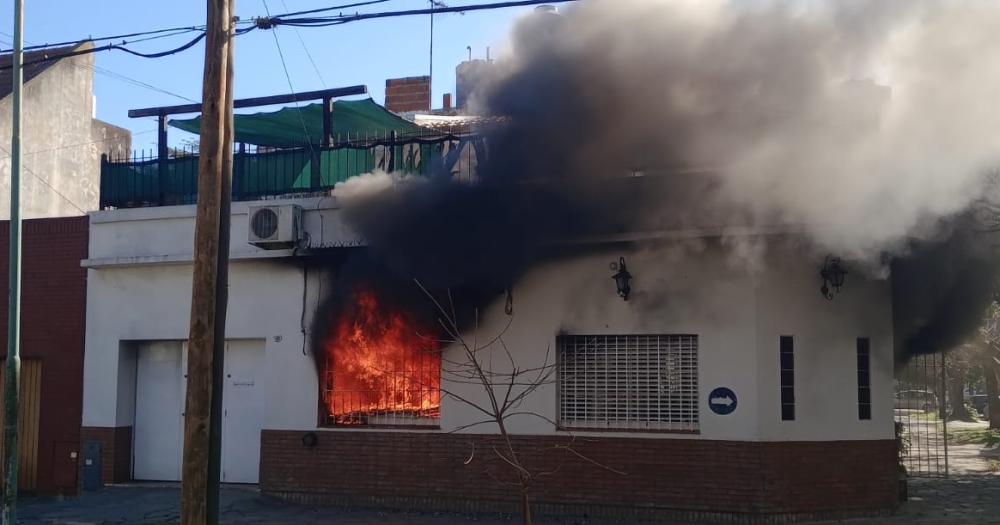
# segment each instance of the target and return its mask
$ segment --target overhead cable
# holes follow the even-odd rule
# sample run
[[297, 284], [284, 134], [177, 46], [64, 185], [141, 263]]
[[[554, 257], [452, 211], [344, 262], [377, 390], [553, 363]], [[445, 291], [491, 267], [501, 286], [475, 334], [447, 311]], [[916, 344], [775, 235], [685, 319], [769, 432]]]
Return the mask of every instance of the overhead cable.
[[520, 0], [485, 4], [477, 4], [436, 8], [428, 8], [370, 13], [358, 13], [351, 15], [343, 15], [324, 17], [287, 18], [275, 17], [269, 20], [271, 26], [284, 25], [303, 27], [324, 27], [371, 19], [440, 14], [445, 13], [458, 13], [505, 8], [573, 2], [578, 0]]
[[[118, 50], [143, 58], [160, 58], [178, 53], [188, 49], [205, 38], [204, 30], [198, 26], [166, 29], [106, 37], [89, 38], [26, 48], [30, 50], [48, 49], [62, 45], [77, 44], [84, 41], [104, 41], [133, 36], [162, 35], [130, 42], [124, 40], [117, 44], [111, 44], [47, 56], [24, 63], [23, 66], [104, 51]], [[573, 2], [578, 0], [520, 0], [512, 1], [436, 8], [393, 11], [322, 17], [290, 18], [288, 16], [307, 13], [303, 12], [280, 16], [255, 18], [249, 25], [234, 32], [237, 37], [257, 29], [270, 29], [277, 25], [285, 25], [297, 27], [325, 27], [372, 19], [465, 12], [527, 6]], [[124, 47], [132, 43], [158, 38], [173, 36], [193, 31], [202, 31], [199, 35], [187, 43], [179, 47], [156, 53], [144, 53]], [[314, 10], [310, 12], [319, 12], [359, 5], [368, 5], [389, 0], [369, 0], [371, 1]], [[12, 69], [12, 65], [1, 65], [0, 70]]]

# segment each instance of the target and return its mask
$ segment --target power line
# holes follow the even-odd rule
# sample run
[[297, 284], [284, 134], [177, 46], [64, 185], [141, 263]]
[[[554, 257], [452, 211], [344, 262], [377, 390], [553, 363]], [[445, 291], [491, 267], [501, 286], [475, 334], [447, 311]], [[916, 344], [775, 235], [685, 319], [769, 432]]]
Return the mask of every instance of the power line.
[[293, 16], [297, 16], [305, 14], [311, 14], [349, 8], [378, 4], [387, 2], [392, 0], [371, 0], [367, 1], [328, 7], [288, 13], [276, 16], [276, 18], [280, 18]]
[[[112, 44], [86, 49], [80, 49], [70, 52], [53, 55], [47, 55], [35, 60], [24, 62], [21, 66], [27, 66], [35, 64], [104, 51], [115, 50], [120, 50], [139, 57], [146, 58], [160, 58], [178, 53], [190, 48], [205, 38], [206, 34], [203, 32], [196, 37], [182, 46], [165, 51], [153, 53], [143, 53], [129, 49], [124, 46], [130, 43], [123, 41], [122, 44]], [[0, 66], [0, 70], [12, 69], [13, 64]], [[236, 33], [241, 34], [249, 31], [239, 32]]]
[[[198, 102], [190, 98], [147, 83], [112, 70], [95, 65], [90, 65], [80, 64], [73, 61], [68, 63], [79, 69], [87, 70], [107, 76], [136, 86], [141, 87], [190, 102]], [[6, 39], [0, 39], [0, 43], [8, 45], [13, 37], [8, 33], [0, 31], [0, 36], [6, 37]]]
[[[175, 33], [170, 35], [163, 35], [164, 37], [196, 31], [204, 31], [205, 25], [195, 26], [179, 27], [116, 35], [99, 37], [94, 37], [90, 36], [73, 40], [69, 40], [62, 42], [33, 45], [25, 47], [24, 50], [27, 51], [72, 45], [75, 45], [85, 41], [98, 42], [117, 40], [141, 36], [155, 35], [167, 33]], [[13, 50], [3, 50], [2, 52], [9, 52]]]
[[324, 27], [371, 19], [424, 15], [429, 15], [445, 13], [458, 13], [515, 7], [574, 2], [578, 0], [520, 0], [518, 1], [511, 1], [448, 7], [442, 8], [431, 8], [356, 14], [352, 15], [342, 15], [327, 17], [311, 17], [286, 19], [279, 17], [269, 20], [270, 25], [287, 25], [301, 27]]
[[[296, 35], [306, 55], [322, 85], [325, 89], [327, 85], [313, 57], [304, 41], [298, 28], [293, 28]], [[287, 10], [288, 8], [285, 0], [281, 0], [282, 6]]]
[[[61, 45], [72, 44], [87, 40], [96, 41], [104, 41], [131, 36], [161, 35], [129, 42], [124, 40], [118, 44], [112, 44], [45, 57], [23, 64], [25, 66], [48, 61], [104, 51], [119, 50], [143, 58], [160, 58], [182, 52], [200, 42], [206, 35], [202, 29], [196, 26], [184, 28], [175, 28], [119, 35], [62, 42]], [[256, 18], [253, 24], [235, 31], [236, 36], [245, 34], [256, 29], [271, 29], [277, 25], [287, 25], [297, 27], [325, 27], [372, 19], [447, 13], [458, 13], [514, 7], [573, 2], [578, 0], [521, 0], [512, 1], [438, 8], [393, 11], [324, 17], [290, 18], [274, 17]], [[129, 44], [159, 38], [164, 38], [192, 31], [202, 31], [199, 35], [182, 46], [161, 52], [151, 53], [143, 53], [124, 47]], [[372, 0], [346, 6], [369, 5], [390, 0]], [[33, 46], [28, 49], [46, 49], [60, 44], [50, 44], [41, 46]], [[344, 5], [310, 11], [319, 12], [346, 7]], [[0, 70], [10, 69], [12, 65], [0, 66]], [[298, 11], [285, 16], [307, 13]]]
[[73, 63], [76, 67], [90, 69], [96, 72], [118, 80], [177, 98], [188, 102], [197, 103], [198, 101], [193, 99], [150, 84], [95, 65], [91, 66], [82, 65]]
[[[23, 156], [35, 155], [40, 154], [87, 146], [121, 139], [126, 136], [130, 138], [140, 135], [143, 135], [156, 132], [156, 129], [151, 129], [138, 132], [134, 132], [129, 131], [127, 135], [116, 135], [105, 138], [87, 142], [77, 143], [51, 148], [40, 150], [24, 152]], [[9, 158], [9, 155], [1, 157], [0, 158], [1, 159]]]
[[[35, 44], [25, 47], [23, 51], [29, 51], [76, 45], [86, 41], [95, 42], [102, 42], [120, 40], [137, 37], [159, 35], [153, 38], [163, 38], [196, 31], [204, 32], [205, 24], [200, 25], [182, 26], [176, 27], [96, 37], [90, 35], [70, 40], [55, 43]], [[278, 17], [295, 16], [363, 6], [387, 2], [391, 0], [371, 0], [297, 12], [286, 13]], [[252, 20], [237, 21], [238, 24], [254, 24]], [[12, 48], [0, 50], [0, 54], [13, 52]], [[144, 39], [128, 42], [133, 43], [152, 39]], [[243, 34], [239, 30], [237, 34]]]
[[[24, 170], [41, 182], [70, 205], [81, 213], [85, 215], [87, 212], [68, 197], [57, 189], [45, 179], [37, 174], [25, 165], [22, 165]], [[11, 152], [5, 147], [0, 144], [0, 148], [10, 157]]]
[[[276, 31], [272, 32], [283, 70], [291, 93], [294, 97], [295, 92], [287, 66], [286, 61], [281, 48], [279, 39]], [[310, 148], [312, 150], [312, 141], [303, 117], [301, 113], [301, 106], [296, 102], [296, 112], [302, 126], [302, 128]], [[265, 11], [270, 16], [266, 0], [262, 0]]]

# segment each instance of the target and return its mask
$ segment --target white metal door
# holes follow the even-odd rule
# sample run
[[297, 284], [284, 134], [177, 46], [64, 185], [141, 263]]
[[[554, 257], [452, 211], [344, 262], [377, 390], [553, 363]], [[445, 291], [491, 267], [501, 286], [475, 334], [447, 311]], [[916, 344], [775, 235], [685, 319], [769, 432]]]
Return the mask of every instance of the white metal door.
[[134, 479], [141, 480], [176, 481], [180, 480], [182, 449], [182, 414], [184, 403], [184, 395], [182, 365], [182, 344], [178, 342], [152, 342], [141, 345], [138, 349], [136, 376], [136, 395], [134, 437]]
[[265, 405], [261, 382], [264, 359], [264, 340], [259, 340], [227, 341], [224, 369], [225, 379], [222, 448], [222, 481], [230, 483], [257, 483], [259, 474], [260, 434], [263, 424]]

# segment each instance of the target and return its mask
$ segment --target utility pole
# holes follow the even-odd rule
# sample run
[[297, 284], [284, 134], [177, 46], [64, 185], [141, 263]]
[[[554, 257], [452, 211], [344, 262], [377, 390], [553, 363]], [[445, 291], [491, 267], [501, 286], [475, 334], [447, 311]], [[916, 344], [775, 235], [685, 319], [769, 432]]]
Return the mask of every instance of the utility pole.
[[[429, 90], [431, 93], [430, 100], [431, 98], [431, 107], [433, 107], [433, 65], [434, 43], [434, 12], [432, 11], [429, 16], [430, 20], [430, 32], [429, 55]], [[432, 9], [437, 7], [434, 0], [429, 0]]]
[[225, 336], [226, 297], [229, 242], [228, 238], [230, 185], [232, 166], [232, 65], [234, 30], [234, 0], [207, 0], [206, 46], [203, 82], [198, 191], [194, 248], [194, 260], [188, 357], [181, 500], [181, 525], [215, 525], [219, 518], [218, 492], [220, 475], [222, 383]]
[[21, 280], [20, 265], [21, 233], [20, 213], [21, 131], [21, 99], [23, 83], [23, 0], [14, 0], [14, 36], [12, 62], [12, 129], [10, 187], [9, 256], [8, 339], [5, 384], [4, 464], [5, 468], [2, 520], [3, 525], [14, 525], [16, 518], [16, 508], [18, 485], [18, 443], [20, 364], [19, 346], [20, 324], [20, 286]]

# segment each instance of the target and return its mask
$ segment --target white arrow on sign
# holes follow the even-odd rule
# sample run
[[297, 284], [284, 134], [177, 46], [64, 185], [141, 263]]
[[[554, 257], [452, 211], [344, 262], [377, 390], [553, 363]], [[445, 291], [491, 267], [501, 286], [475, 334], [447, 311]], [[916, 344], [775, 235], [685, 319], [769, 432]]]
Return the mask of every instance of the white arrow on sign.
[[710, 402], [713, 404], [730, 406], [734, 403], [733, 399], [728, 396], [724, 397], [716, 397], [711, 399]]

